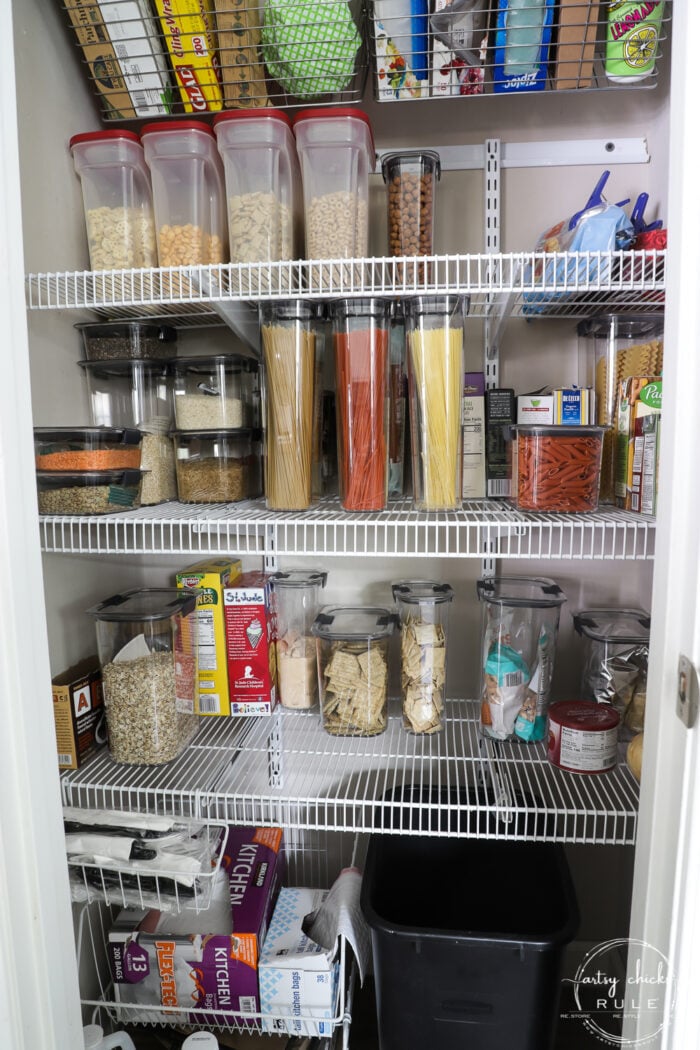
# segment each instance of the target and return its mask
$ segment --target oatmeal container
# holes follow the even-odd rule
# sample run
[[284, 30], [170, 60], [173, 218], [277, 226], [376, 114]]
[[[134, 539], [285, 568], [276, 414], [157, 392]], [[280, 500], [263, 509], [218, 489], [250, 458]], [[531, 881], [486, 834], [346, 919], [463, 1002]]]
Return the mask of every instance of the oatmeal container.
[[163, 267], [221, 263], [228, 260], [228, 251], [225, 214], [223, 170], [213, 131], [203, 122], [177, 120], [147, 125], [140, 131], [146, 160], [151, 172], [159, 264]]
[[278, 690], [281, 704], [287, 708], [306, 709], [315, 706], [317, 702], [317, 685], [316, 642], [310, 631], [319, 609], [320, 592], [326, 584], [327, 572], [293, 570], [288, 572], [276, 572], [271, 578], [277, 637], [276, 643]]
[[327, 607], [319, 613], [312, 627], [312, 633], [317, 639], [318, 678], [324, 728], [330, 735], [368, 737], [384, 732], [387, 725], [387, 701], [389, 641], [398, 625], [398, 617], [387, 608], [359, 607]]
[[391, 588], [397, 607], [401, 628], [401, 684], [403, 700], [403, 724], [406, 731], [418, 734], [432, 734], [442, 729], [445, 703], [445, 682], [447, 658], [447, 640], [449, 611], [454, 592], [448, 584], [429, 581], [410, 580], [396, 583]]
[[150, 178], [139, 136], [130, 131], [109, 130], [74, 135], [69, 144], [75, 167], [81, 181], [90, 263], [92, 270], [110, 270], [153, 267], [157, 265], [156, 241]]
[[260, 425], [259, 366], [256, 360], [236, 354], [223, 354], [209, 357], [181, 357], [173, 362], [175, 423], [179, 430], [192, 430], [223, 428], [237, 428]]
[[220, 503], [235, 502], [259, 496], [261, 492], [260, 450], [261, 431], [248, 428], [223, 430], [174, 431], [172, 435], [175, 443], [177, 485], [179, 501], [186, 503]]
[[176, 758], [192, 739], [198, 725], [195, 710], [198, 686], [196, 594], [170, 588], [145, 588], [132, 590], [111, 597], [88, 610], [96, 622], [98, 653], [101, 666], [110, 753], [115, 761], [136, 764], [162, 764]]
[[477, 593], [483, 607], [481, 728], [484, 735], [499, 740], [519, 739], [528, 743], [545, 740], [547, 710], [549, 705], [561, 605], [567, 600], [557, 583], [547, 578], [506, 577], [487, 577], [477, 581]]

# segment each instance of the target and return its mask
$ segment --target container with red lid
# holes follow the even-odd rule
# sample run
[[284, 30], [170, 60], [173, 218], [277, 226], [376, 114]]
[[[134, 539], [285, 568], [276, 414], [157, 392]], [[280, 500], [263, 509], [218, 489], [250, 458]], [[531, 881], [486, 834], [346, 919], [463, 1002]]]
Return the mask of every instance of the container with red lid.
[[261, 111], [242, 110], [218, 115], [214, 122], [218, 148], [224, 164], [231, 262], [268, 262], [290, 260], [298, 257], [295, 235], [299, 211], [299, 170], [291, 122], [284, 112], [272, 109]]
[[200, 121], [177, 121], [147, 124], [140, 130], [146, 161], [151, 171], [159, 266], [180, 266], [224, 263], [228, 257], [224, 199], [223, 171], [214, 134], [210, 126]]
[[76, 171], [81, 181], [90, 263], [92, 270], [109, 270], [151, 267], [157, 265], [157, 260], [150, 176], [145, 162], [143, 149], [136, 134], [128, 131], [110, 130], [78, 134], [72, 137], [69, 143]]
[[295, 116], [293, 124], [303, 181], [306, 242], [306, 257], [312, 259], [338, 259], [363, 257], [368, 254], [368, 199], [369, 173], [374, 169], [375, 153], [372, 131], [368, 116], [360, 110], [342, 107], [333, 109], [315, 109], [303, 110]]
[[568, 772], [587, 774], [607, 773], [615, 767], [617, 760], [617, 747], [620, 716], [612, 706], [588, 701], [561, 701], [551, 705], [549, 709], [547, 756], [551, 763]]

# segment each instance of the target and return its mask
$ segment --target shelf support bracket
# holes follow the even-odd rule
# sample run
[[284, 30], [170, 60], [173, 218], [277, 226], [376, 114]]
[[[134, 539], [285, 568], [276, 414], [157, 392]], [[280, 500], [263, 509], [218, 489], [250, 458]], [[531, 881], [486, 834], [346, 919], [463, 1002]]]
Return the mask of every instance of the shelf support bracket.
[[264, 542], [263, 571], [266, 573], [275, 573], [278, 569], [278, 561], [276, 551], [276, 531], [274, 525], [265, 525]]
[[[497, 139], [487, 139], [484, 145], [484, 238], [485, 252], [491, 254], [499, 252], [501, 244], [501, 166], [502, 152], [501, 141]], [[484, 322], [484, 337], [483, 360], [484, 376], [486, 389], [496, 388], [499, 384], [499, 345], [494, 336], [500, 336], [502, 326], [492, 317], [495, 307], [496, 296], [489, 293], [487, 313]], [[496, 546], [493, 540], [485, 540], [483, 545], [484, 553], [481, 568], [482, 577], [497, 574], [497, 562], [495, 556]]]

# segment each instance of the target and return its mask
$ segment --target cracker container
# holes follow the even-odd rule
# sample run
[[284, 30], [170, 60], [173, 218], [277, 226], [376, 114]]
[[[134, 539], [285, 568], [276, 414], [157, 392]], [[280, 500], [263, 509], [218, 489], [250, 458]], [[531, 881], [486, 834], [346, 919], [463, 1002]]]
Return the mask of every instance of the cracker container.
[[98, 652], [101, 665], [110, 752], [115, 761], [136, 764], [162, 764], [176, 758], [193, 738], [197, 725], [195, 710], [198, 677], [196, 613], [196, 594], [169, 588], [143, 588], [114, 595], [89, 610], [96, 622]]
[[298, 301], [263, 304], [261, 308], [261, 330], [263, 354], [263, 408], [265, 439], [265, 492], [268, 509], [276, 510], [304, 510], [310, 506], [312, 495], [312, 477], [314, 398], [316, 361], [316, 309], [313, 303]]
[[547, 718], [561, 606], [567, 598], [555, 582], [547, 578], [503, 577], [487, 577], [477, 581], [477, 593], [483, 607], [481, 728], [484, 735], [499, 740], [517, 739], [528, 742], [545, 740]]
[[327, 572], [293, 570], [288, 572], [277, 572], [271, 577], [277, 634], [276, 648], [279, 697], [282, 706], [295, 709], [307, 709], [316, 705], [318, 699], [317, 684], [316, 642], [310, 631], [319, 609], [321, 591], [326, 584]]
[[462, 447], [462, 408], [464, 365], [464, 324], [468, 300], [454, 295], [440, 296], [418, 297], [407, 302], [406, 319], [414, 505], [419, 510], [454, 509], [461, 505]]
[[228, 257], [224, 196], [223, 170], [213, 131], [208, 125], [197, 121], [172, 121], [164, 123], [148, 124], [140, 131], [146, 160], [151, 172], [159, 264], [164, 267], [223, 263]]
[[449, 611], [454, 592], [448, 584], [428, 581], [403, 581], [393, 585], [392, 590], [397, 606], [401, 627], [401, 680], [403, 700], [403, 722], [405, 730], [418, 734], [432, 734], [442, 729], [444, 713], [448, 623]]
[[324, 729], [331, 735], [367, 737], [383, 733], [387, 725], [387, 698], [389, 641], [398, 624], [398, 617], [387, 608], [359, 607], [328, 607], [318, 614], [311, 631], [317, 640], [318, 679]]
[[108, 130], [75, 135], [69, 141], [76, 172], [80, 175], [88, 240], [90, 265], [93, 270], [106, 270], [151, 267], [157, 265], [156, 245], [150, 177], [138, 135], [129, 131]]

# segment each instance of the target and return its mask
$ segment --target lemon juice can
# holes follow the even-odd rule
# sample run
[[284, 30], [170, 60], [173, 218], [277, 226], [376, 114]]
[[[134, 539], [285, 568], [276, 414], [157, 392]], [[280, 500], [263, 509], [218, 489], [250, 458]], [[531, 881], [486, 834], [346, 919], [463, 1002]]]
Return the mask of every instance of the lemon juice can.
[[654, 69], [660, 35], [664, 4], [662, 0], [610, 0], [608, 11], [605, 72], [609, 80], [619, 83], [629, 83], [641, 80], [651, 75]]

